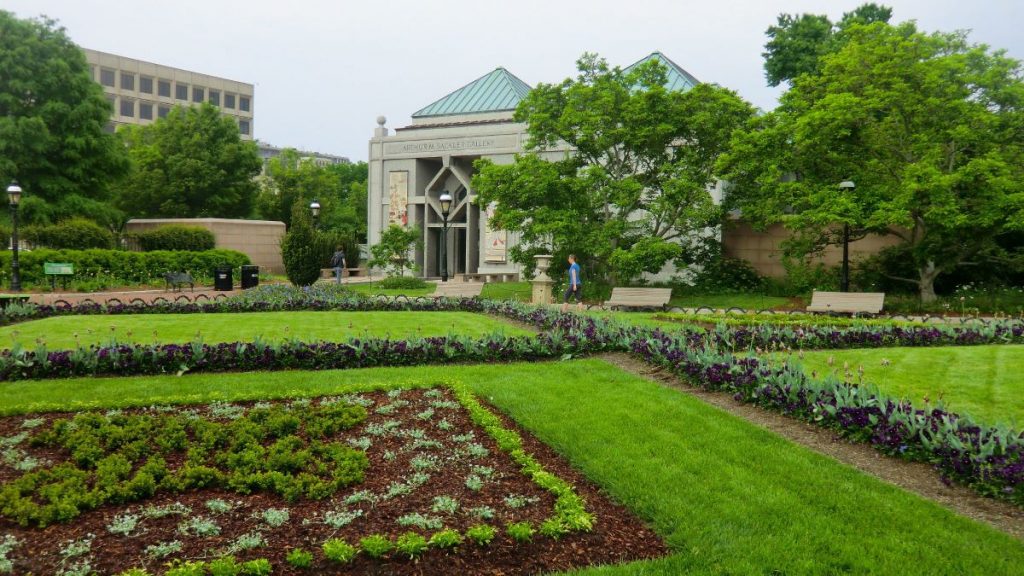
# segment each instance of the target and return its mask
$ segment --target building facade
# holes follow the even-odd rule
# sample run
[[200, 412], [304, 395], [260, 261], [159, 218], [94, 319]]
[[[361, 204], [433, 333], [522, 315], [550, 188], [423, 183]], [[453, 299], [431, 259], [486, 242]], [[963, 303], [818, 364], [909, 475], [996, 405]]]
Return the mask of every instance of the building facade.
[[[301, 150], [296, 149], [301, 162], [309, 162], [321, 167], [340, 164], [351, 164], [349, 158], [341, 156]], [[265, 174], [270, 160], [279, 156], [285, 148], [278, 147], [265, 142], [257, 141], [259, 154], [263, 164], [262, 172]]]
[[[452, 195], [446, 250], [449, 274], [503, 274], [519, 272], [520, 266], [510, 260], [508, 250], [520, 240], [516, 234], [491, 228], [487, 223], [491, 207], [477, 205], [471, 183], [474, 160], [486, 157], [496, 164], [512, 164], [515, 155], [524, 151], [527, 138], [525, 125], [513, 121], [514, 110], [532, 88], [505, 68], [498, 68], [414, 113], [411, 124], [391, 132], [382, 116], [369, 145], [368, 241], [371, 246], [379, 242], [381, 232], [391, 225], [416, 226], [424, 233], [422, 247], [415, 252], [415, 261], [424, 277], [439, 277], [441, 268], [439, 258], [444, 223], [438, 197], [445, 191]], [[655, 58], [668, 69], [666, 88], [686, 91], [699, 83], [694, 77], [660, 53], [656, 52], [629, 66], [630, 68]], [[546, 150], [540, 155], [555, 158], [571, 151], [557, 148]]]
[[253, 140], [254, 126], [254, 85], [89, 49], [83, 49], [93, 80], [100, 84], [113, 109], [109, 130], [114, 131], [118, 126], [129, 124], [144, 125], [166, 116], [174, 106], [183, 105], [187, 106], [207, 102], [219, 107], [222, 113], [235, 121], [243, 140]]

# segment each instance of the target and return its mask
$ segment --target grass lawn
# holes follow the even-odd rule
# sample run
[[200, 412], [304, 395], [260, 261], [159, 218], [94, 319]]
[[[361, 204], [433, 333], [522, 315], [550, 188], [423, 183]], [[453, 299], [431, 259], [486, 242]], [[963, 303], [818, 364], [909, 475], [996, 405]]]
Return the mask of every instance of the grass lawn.
[[402, 338], [413, 335], [436, 336], [452, 333], [463, 335], [481, 335], [501, 331], [508, 335], [523, 335], [531, 333], [493, 316], [463, 312], [356, 312], [315, 311], [311, 312], [276, 312], [160, 315], [92, 315], [55, 317], [0, 327], [0, 347], [9, 347], [15, 342], [32, 349], [37, 339], [42, 339], [50, 349], [63, 349], [76, 347], [76, 341], [82, 345], [110, 343], [112, 339], [121, 342], [152, 343], [180, 343], [195, 340], [197, 331], [206, 343], [240, 341], [250, 341], [257, 336], [272, 341], [297, 337], [305, 341], [322, 340], [345, 340], [366, 335]]
[[[855, 382], [858, 378], [858, 367], [864, 367], [864, 381], [875, 384], [886, 393], [920, 402], [926, 397], [933, 401], [941, 399], [951, 410], [968, 414], [987, 423], [1008, 422], [1024, 423], [1024, 345], [993, 345], [956, 347], [863, 349], [805, 352], [803, 364], [806, 372], [815, 371], [820, 375], [834, 373], [841, 378], [844, 363], [848, 363]], [[828, 357], [834, 357], [833, 367], [828, 365]], [[883, 365], [883, 360], [888, 360], [889, 365]]]
[[613, 497], [647, 520], [675, 551], [666, 559], [584, 571], [588, 574], [977, 574], [996, 575], [1017, 573], [1024, 564], [1024, 543], [794, 444], [681, 393], [632, 376], [596, 359], [567, 362], [480, 366], [392, 368], [361, 370], [12, 382], [0, 387], [0, 407], [7, 412], [90, 405], [109, 407], [158, 403], [329, 394], [372, 382], [418, 384], [457, 379], [474, 387], [486, 399], [560, 452]]
[[[499, 300], [514, 300], [528, 302], [532, 295], [532, 287], [529, 281], [521, 282], [502, 282], [485, 284], [481, 293], [481, 298]], [[435, 290], [435, 285], [431, 282], [425, 289], [380, 289], [377, 282], [372, 283], [359, 283], [349, 284], [348, 288], [354, 292], [370, 295], [382, 294], [389, 296], [405, 295], [411, 297], [431, 295]]]
[[751, 311], [765, 309], [790, 309], [794, 308], [790, 298], [756, 294], [705, 294], [701, 295], [674, 295], [670, 301], [670, 306], [684, 308], [708, 307], [718, 309], [739, 308]]

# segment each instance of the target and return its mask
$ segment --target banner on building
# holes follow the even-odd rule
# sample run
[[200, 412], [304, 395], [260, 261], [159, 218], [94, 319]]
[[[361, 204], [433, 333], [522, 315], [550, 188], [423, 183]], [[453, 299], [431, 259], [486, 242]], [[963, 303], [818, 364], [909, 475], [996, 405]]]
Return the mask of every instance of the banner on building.
[[389, 225], [394, 224], [405, 227], [408, 222], [408, 171], [394, 171], [389, 173], [389, 198], [388, 221]]
[[495, 203], [491, 203], [485, 211], [487, 220], [485, 228], [485, 261], [491, 263], [505, 263], [507, 260], [506, 254], [507, 244], [507, 232], [502, 230], [495, 230], [491, 225], [491, 220], [494, 214], [495, 207]]

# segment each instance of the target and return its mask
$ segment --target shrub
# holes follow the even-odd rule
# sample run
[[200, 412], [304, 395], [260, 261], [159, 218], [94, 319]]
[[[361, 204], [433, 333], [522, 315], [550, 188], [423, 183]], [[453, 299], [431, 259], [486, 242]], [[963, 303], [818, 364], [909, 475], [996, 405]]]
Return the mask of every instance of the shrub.
[[480, 546], [485, 546], [493, 540], [497, 534], [497, 530], [493, 527], [485, 524], [481, 524], [470, 527], [466, 532], [466, 537]]
[[26, 227], [21, 237], [35, 246], [56, 249], [72, 249], [76, 250], [93, 249], [113, 249], [115, 245], [114, 235], [108, 230], [94, 222], [84, 219], [76, 218], [48, 226], [34, 226]]
[[395, 546], [395, 550], [401, 554], [406, 555], [411, 559], [418, 557], [427, 549], [428, 545], [426, 538], [419, 534], [414, 532], [409, 532], [399, 536], [396, 541]]
[[388, 229], [382, 232], [379, 243], [370, 248], [372, 257], [367, 266], [374, 268], [381, 268], [389, 271], [388, 274], [392, 276], [403, 276], [406, 269], [415, 271], [418, 267], [408, 256], [413, 247], [422, 248], [422, 235], [420, 229], [416, 227], [406, 229], [400, 226], [392, 224]]
[[429, 541], [429, 545], [436, 548], [445, 549], [449, 549], [454, 548], [463, 543], [463, 538], [458, 531], [451, 529], [446, 529], [434, 534]]
[[272, 566], [268, 559], [260, 558], [244, 562], [241, 566], [240, 576], [269, 576], [272, 572]]
[[351, 562], [358, 552], [358, 549], [341, 539], [329, 539], [322, 544], [322, 549], [326, 558], [329, 560], [343, 564]]
[[172, 251], [203, 251], [215, 249], [215, 238], [212, 232], [201, 227], [178, 225], [167, 225], [148, 231], [142, 232], [137, 235], [140, 244], [143, 251], [167, 250]]
[[535, 532], [530, 523], [525, 521], [523, 522], [512, 523], [507, 525], [506, 530], [510, 537], [517, 542], [525, 542], [530, 541]]
[[[231, 250], [211, 250], [203, 252], [174, 252], [170, 251], [138, 252], [93, 249], [87, 250], [61, 250], [42, 249], [19, 253], [19, 264], [23, 286], [49, 286], [49, 280], [43, 273], [43, 263], [48, 262], [66, 262], [74, 265], [73, 283], [106, 278], [118, 285], [128, 285], [162, 283], [164, 274], [171, 271], [189, 271], [197, 281], [209, 281], [215, 268], [221, 266], [237, 267], [251, 263], [247, 255]], [[5, 278], [10, 276], [11, 255], [9, 251], [0, 251], [0, 272]]]
[[751, 264], [744, 260], [722, 256], [704, 263], [701, 270], [694, 275], [692, 290], [703, 293], [742, 293], [759, 290], [762, 286], [763, 281]]
[[242, 567], [233, 556], [226, 556], [210, 561], [207, 568], [210, 576], [238, 576], [242, 571]]
[[282, 239], [281, 244], [282, 255], [287, 277], [294, 286], [310, 286], [320, 277], [320, 270], [329, 263], [333, 248], [328, 237], [313, 230], [306, 215], [306, 209], [297, 203], [292, 215], [292, 226]]
[[380, 558], [392, 550], [393, 546], [392, 542], [385, 536], [379, 534], [375, 534], [370, 536], [365, 537], [360, 540], [360, 547], [370, 558]]
[[378, 282], [377, 287], [384, 289], [424, 289], [428, 287], [428, 283], [421, 278], [402, 276], [390, 276]]
[[292, 566], [298, 568], [307, 568], [312, 565], [313, 557], [313, 553], [299, 548], [291, 550], [286, 557], [286, 561]]

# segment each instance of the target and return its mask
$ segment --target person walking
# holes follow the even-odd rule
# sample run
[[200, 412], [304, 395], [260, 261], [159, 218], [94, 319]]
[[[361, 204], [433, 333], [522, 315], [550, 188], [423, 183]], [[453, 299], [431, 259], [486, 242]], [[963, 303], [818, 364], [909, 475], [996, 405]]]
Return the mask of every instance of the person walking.
[[570, 297], [575, 298], [577, 305], [577, 310], [582, 311], [582, 283], [580, 273], [580, 266], [576, 261], [576, 257], [573, 253], [568, 256], [569, 269], [568, 270], [569, 282], [568, 287], [564, 294], [563, 303], [561, 310], [563, 313], [567, 312], [569, 304]]
[[336, 250], [333, 255], [330, 263], [334, 270], [337, 284], [341, 284], [344, 270], [347, 268], [346, 258], [342, 245], [337, 245]]

